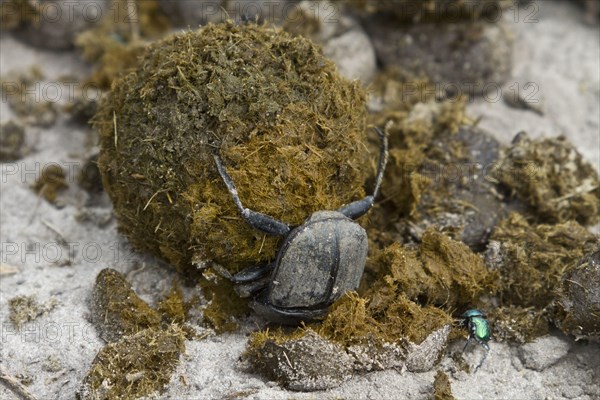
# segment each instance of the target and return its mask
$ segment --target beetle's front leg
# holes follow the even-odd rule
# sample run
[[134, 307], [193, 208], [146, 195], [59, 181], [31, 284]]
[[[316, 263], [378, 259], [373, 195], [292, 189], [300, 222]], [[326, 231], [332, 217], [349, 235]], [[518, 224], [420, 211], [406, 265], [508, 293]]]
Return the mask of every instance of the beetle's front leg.
[[345, 205], [338, 209], [337, 211], [349, 218], [354, 220], [367, 213], [373, 205], [374, 201], [378, 194], [383, 178], [384, 173], [388, 158], [388, 142], [385, 133], [376, 127], [375, 129], [379, 136], [381, 142], [380, 153], [380, 157], [378, 167], [378, 171], [376, 176], [374, 189], [372, 194], [361, 199]]
[[219, 156], [214, 154], [214, 158], [217, 169], [228, 189], [243, 218], [252, 226], [257, 229], [269, 234], [282, 236], [287, 235], [290, 231], [290, 227], [285, 223], [265, 214], [255, 211], [249, 209], [244, 207], [239, 197], [238, 192], [231, 178], [227, 172]]

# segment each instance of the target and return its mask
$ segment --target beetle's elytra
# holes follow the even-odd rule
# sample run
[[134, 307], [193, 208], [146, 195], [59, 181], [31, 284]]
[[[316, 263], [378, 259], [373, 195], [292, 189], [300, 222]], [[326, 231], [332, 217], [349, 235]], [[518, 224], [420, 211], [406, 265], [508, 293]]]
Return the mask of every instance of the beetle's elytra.
[[[366, 233], [362, 227], [338, 212], [324, 211], [315, 213], [299, 228], [292, 231], [279, 253], [275, 268], [272, 275], [273, 284], [269, 287], [267, 298], [270, 304], [277, 307], [294, 308], [322, 308], [328, 306], [332, 298], [338, 298], [343, 292], [357, 288], [361, 278], [368, 248]], [[356, 264], [356, 268], [346, 268], [351, 264]]]

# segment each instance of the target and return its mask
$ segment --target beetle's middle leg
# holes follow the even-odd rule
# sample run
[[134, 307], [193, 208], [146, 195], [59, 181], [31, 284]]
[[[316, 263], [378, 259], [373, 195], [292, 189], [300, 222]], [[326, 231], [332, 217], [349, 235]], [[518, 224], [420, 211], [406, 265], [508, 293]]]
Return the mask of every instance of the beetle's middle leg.
[[265, 214], [245, 208], [242, 204], [235, 186], [231, 178], [227, 172], [219, 156], [214, 154], [214, 158], [218, 171], [232, 196], [235, 203], [244, 219], [252, 226], [257, 229], [269, 234], [282, 236], [288, 234], [290, 230], [289, 226], [283, 222]]
[[259, 291], [268, 286], [270, 279], [270, 274], [275, 264], [273, 263], [263, 265], [259, 265], [247, 268], [239, 272], [231, 277], [231, 281], [235, 284], [235, 289], [239, 296], [243, 298], [251, 297]]
[[267, 264], [263, 264], [250, 267], [246, 268], [232, 276], [231, 281], [236, 284], [243, 284], [258, 280], [269, 274], [274, 266], [274, 263]]
[[[488, 344], [479, 340], [475, 339], [477, 343], [479, 343], [484, 349], [484, 354], [482, 358], [478, 364], [475, 368], [475, 372], [482, 366], [488, 354], [490, 349]], [[473, 337], [470, 333], [469, 335], [466, 342], [464, 347], [463, 348], [462, 353], [464, 353], [473, 338]]]
[[481, 344], [485, 351], [483, 356], [478, 365], [476, 366], [475, 371], [477, 371], [483, 364], [488, 354], [490, 349], [487, 343], [480, 342], [482, 343], [479, 344]]
[[463, 348], [462, 352], [463, 354], [466, 350], [472, 338], [471, 335], [469, 335], [466, 342], [464, 347]]

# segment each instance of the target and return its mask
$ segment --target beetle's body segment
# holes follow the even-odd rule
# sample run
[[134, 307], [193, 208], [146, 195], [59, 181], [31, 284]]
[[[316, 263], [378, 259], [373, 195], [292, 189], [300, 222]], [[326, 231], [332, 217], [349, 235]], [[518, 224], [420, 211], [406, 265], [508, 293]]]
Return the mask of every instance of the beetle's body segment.
[[276, 266], [271, 276], [271, 282], [267, 290], [267, 299], [274, 307], [314, 309], [325, 308], [347, 291], [357, 289], [366, 261], [368, 247], [366, 232], [362, 227], [337, 211], [322, 211], [315, 213], [302, 225], [292, 231], [283, 244], [277, 257]]
[[242, 217], [253, 227], [266, 233], [285, 237], [275, 261], [269, 264], [251, 267], [229, 277], [233, 282], [239, 295], [243, 297], [254, 297], [251, 306], [256, 312], [271, 321], [282, 324], [292, 324], [324, 317], [327, 313], [328, 307], [344, 293], [358, 288], [367, 258], [368, 242], [365, 230], [353, 220], [367, 213], [372, 206], [380, 188], [388, 156], [387, 139], [382, 131], [376, 128], [381, 141], [380, 157], [374, 189], [372, 194], [343, 206], [336, 211], [316, 211], [300, 226], [292, 227], [270, 216], [244, 207], [239, 197], [237, 189], [218, 155], [214, 156], [216, 167]]

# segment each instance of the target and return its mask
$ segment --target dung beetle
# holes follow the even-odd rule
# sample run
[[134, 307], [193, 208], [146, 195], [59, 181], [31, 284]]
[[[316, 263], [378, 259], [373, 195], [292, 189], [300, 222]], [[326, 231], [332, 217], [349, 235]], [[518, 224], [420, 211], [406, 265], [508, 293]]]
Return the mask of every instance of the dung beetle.
[[484, 349], [485, 353], [479, 364], [477, 365], [476, 370], [482, 365], [489, 351], [489, 346], [487, 343], [491, 337], [491, 329], [484, 313], [479, 310], [471, 309], [464, 312], [461, 316], [463, 319], [463, 325], [467, 328], [469, 335], [466, 343], [463, 349], [463, 354], [472, 339], [479, 343]]
[[265, 214], [245, 208], [242, 204], [233, 181], [227, 172], [219, 155], [214, 156], [217, 169], [244, 220], [254, 228], [269, 234], [285, 237], [274, 262], [250, 267], [228, 277], [236, 286], [236, 290], [241, 297], [253, 297], [250, 305], [256, 313], [275, 323], [293, 325], [305, 321], [323, 318], [328, 312], [328, 307], [345, 292], [357, 289], [362, 276], [367, 256], [368, 242], [365, 230], [353, 220], [367, 213], [372, 206], [380, 188], [388, 156], [388, 147], [386, 135], [379, 129], [375, 127], [380, 139], [380, 156], [373, 194], [345, 205], [335, 211], [316, 211], [301, 225], [294, 227]]

